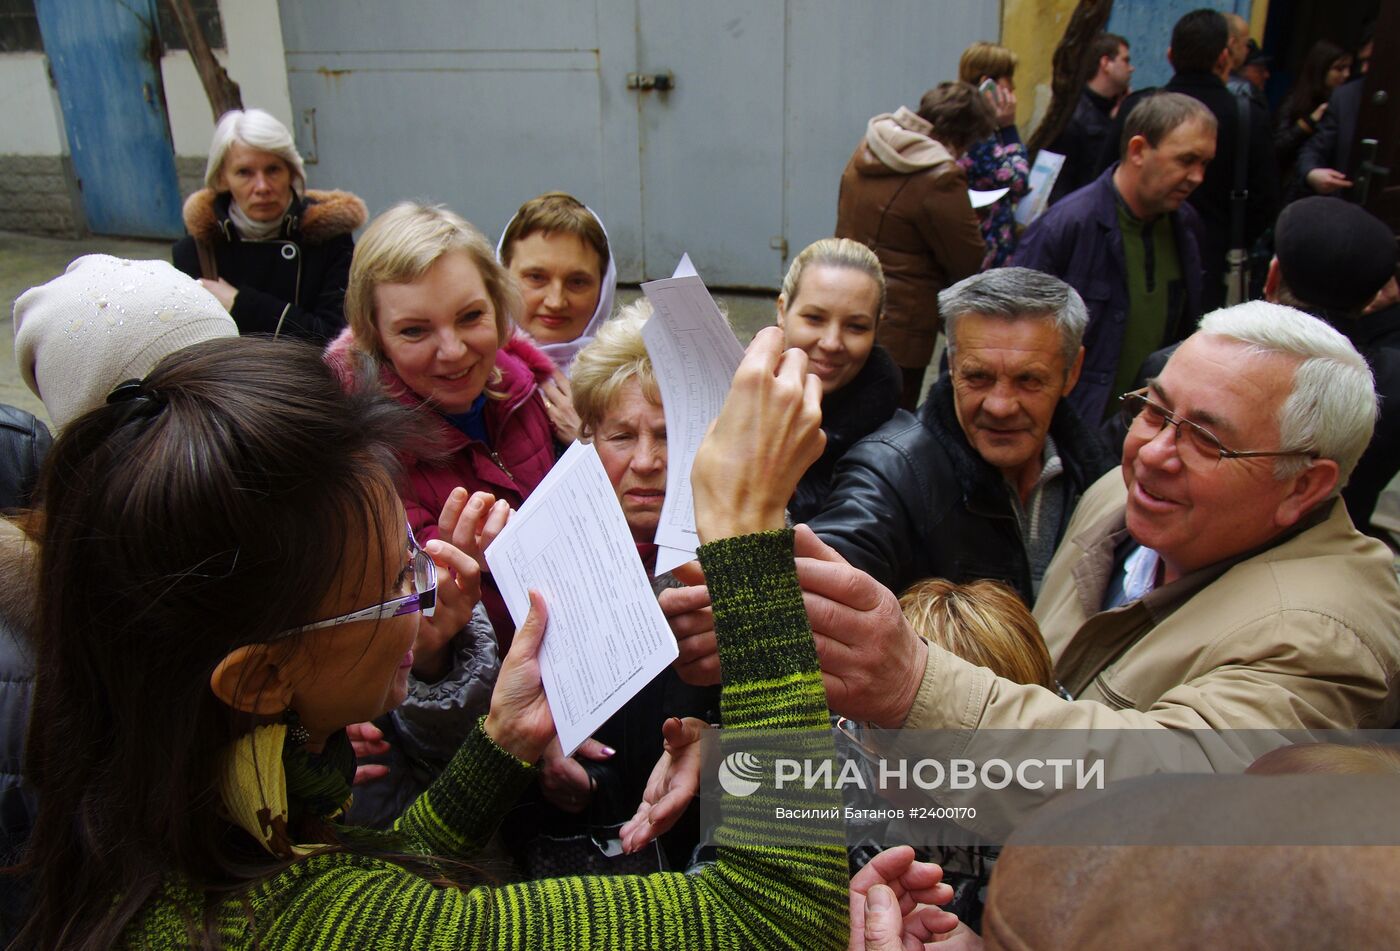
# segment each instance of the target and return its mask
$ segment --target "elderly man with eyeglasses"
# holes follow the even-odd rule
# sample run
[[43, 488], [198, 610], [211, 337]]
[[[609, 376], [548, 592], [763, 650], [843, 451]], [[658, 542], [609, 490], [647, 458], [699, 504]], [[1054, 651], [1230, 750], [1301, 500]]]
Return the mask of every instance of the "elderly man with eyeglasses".
[[[1042, 687], [1012, 683], [918, 638], [901, 616], [895, 596], [804, 530], [798, 535], [798, 565], [833, 711], [887, 728], [934, 730], [956, 749], [922, 751], [977, 759], [998, 732], [1036, 728], [1102, 730], [1095, 742], [1109, 779], [1163, 771], [1240, 771], [1261, 751], [1237, 734], [1185, 733], [1184, 746], [1156, 747], [1135, 731], [1307, 730], [1390, 728], [1400, 712], [1400, 594], [1389, 549], [1355, 529], [1338, 495], [1370, 438], [1377, 411], [1371, 371], [1346, 338], [1321, 320], [1288, 307], [1257, 301], [1208, 314], [1147, 387], [1123, 400], [1131, 421], [1119, 471], [1107, 473], [1085, 492], [1049, 567], [1034, 610], [1069, 701]], [[679, 633], [700, 622], [682, 589], [663, 601]]]
[[887, 725], [930, 728], [1099, 727], [1210, 729], [1339, 729], [1391, 727], [1397, 720], [1400, 665], [1400, 593], [1388, 548], [1355, 530], [1338, 495], [1370, 438], [1377, 412], [1372, 377], [1364, 360], [1339, 332], [1301, 311], [1257, 301], [1209, 314], [1145, 389], [1122, 400], [1130, 422], [1120, 471], [1106, 474], [1086, 492], [1050, 565], [1035, 610], [1060, 680], [1076, 700], [1070, 704], [1046, 690], [1009, 683], [938, 649], [905, 646], [919, 674], [879, 692], [905, 696], [904, 706], [867, 710]]

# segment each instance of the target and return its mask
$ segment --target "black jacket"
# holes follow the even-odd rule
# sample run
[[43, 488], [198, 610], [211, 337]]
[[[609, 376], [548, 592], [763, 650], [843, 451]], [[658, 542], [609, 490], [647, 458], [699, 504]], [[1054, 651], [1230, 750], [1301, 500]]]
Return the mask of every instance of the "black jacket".
[[[1332, 92], [1327, 110], [1319, 122], [1316, 133], [1303, 144], [1298, 153], [1297, 176], [1303, 180], [1309, 172], [1317, 168], [1332, 168], [1350, 177], [1354, 174], [1352, 151], [1361, 109], [1365, 83], [1363, 79], [1356, 79], [1342, 85]], [[1352, 201], [1354, 189], [1343, 189], [1337, 195]], [[1311, 189], [1303, 186], [1302, 194], [1313, 194]]]
[[810, 467], [799, 482], [787, 509], [793, 523], [801, 523], [817, 515], [825, 504], [838, 463], [851, 447], [889, 420], [899, 408], [902, 383], [901, 372], [885, 349], [877, 344], [872, 350], [863, 368], [847, 385], [825, 397], [822, 402], [822, 426], [827, 441], [821, 457]]
[[0, 404], [0, 511], [29, 507], [31, 497], [42, 460], [52, 442], [51, 436], [45, 424], [28, 412], [6, 404]]
[[1082, 91], [1070, 120], [1062, 132], [1047, 148], [1065, 156], [1065, 161], [1049, 197], [1049, 205], [1070, 193], [1095, 181], [1101, 171], [1098, 162], [1113, 126], [1112, 110], [1115, 102], [1097, 94], [1086, 86]]
[[[850, 450], [839, 465], [827, 506], [809, 523], [813, 530], [851, 563], [897, 592], [926, 577], [942, 577], [960, 583], [986, 578], [1007, 582], [1029, 605], [1033, 599], [1030, 566], [1003, 475], [977, 455], [956, 420], [951, 382], [945, 373], [915, 415], [903, 411]], [[1063, 461], [1069, 492], [1063, 525], [1086, 487], [1116, 463], [1095, 432], [1084, 425], [1063, 400], [1051, 421], [1050, 431]]]
[[1342, 494], [1357, 529], [1391, 543], [1385, 531], [1372, 525], [1371, 519], [1381, 493], [1400, 470], [1400, 303], [1372, 314], [1353, 319], [1338, 318], [1331, 321], [1353, 344], [1366, 359], [1373, 373], [1380, 409], [1372, 439], [1356, 466]]
[[189, 235], [173, 245], [173, 265], [194, 278], [203, 277], [195, 240], [207, 241], [213, 249], [219, 276], [238, 289], [231, 314], [242, 334], [288, 334], [326, 344], [345, 327], [343, 308], [353, 248], [351, 233], [368, 219], [363, 201], [349, 193], [308, 191], [304, 199], [295, 197], [279, 237], [265, 240], [243, 240], [228, 217], [230, 195], [205, 189], [191, 195], [184, 205], [184, 219]]

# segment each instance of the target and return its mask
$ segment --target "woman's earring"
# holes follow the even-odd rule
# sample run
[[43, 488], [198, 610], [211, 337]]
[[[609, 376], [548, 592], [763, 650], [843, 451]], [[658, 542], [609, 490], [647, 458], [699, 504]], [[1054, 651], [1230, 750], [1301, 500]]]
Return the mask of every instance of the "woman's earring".
[[309, 733], [302, 724], [296, 711], [289, 707], [284, 712], [281, 719], [286, 726], [288, 740], [295, 746], [304, 746], [311, 738]]

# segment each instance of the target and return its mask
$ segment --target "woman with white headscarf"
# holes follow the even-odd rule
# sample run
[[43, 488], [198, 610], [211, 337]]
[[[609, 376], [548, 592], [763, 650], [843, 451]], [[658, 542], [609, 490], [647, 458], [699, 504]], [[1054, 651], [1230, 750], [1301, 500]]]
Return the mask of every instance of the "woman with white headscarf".
[[617, 282], [617, 269], [601, 219], [579, 200], [563, 192], [549, 192], [526, 201], [508, 224], [497, 247], [497, 256], [518, 282], [525, 306], [518, 324], [561, 371], [542, 388], [551, 421], [565, 443], [578, 436], [579, 420], [572, 407], [569, 374], [575, 355], [592, 340], [599, 326], [611, 314]]

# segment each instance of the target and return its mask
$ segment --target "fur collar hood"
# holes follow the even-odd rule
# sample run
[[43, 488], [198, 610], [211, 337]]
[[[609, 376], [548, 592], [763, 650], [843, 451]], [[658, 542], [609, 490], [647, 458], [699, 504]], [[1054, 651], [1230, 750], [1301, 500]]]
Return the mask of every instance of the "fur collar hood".
[[[334, 190], [330, 191], [309, 190], [303, 195], [294, 195], [288, 218], [283, 227], [283, 237], [302, 241], [309, 245], [320, 244], [354, 231], [368, 220], [367, 208], [362, 200], [350, 192]], [[231, 226], [227, 210], [231, 195], [206, 188], [192, 194], [185, 202], [183, 209], [184, 224], [189, 234], [198, 241], [231, 240]]]

